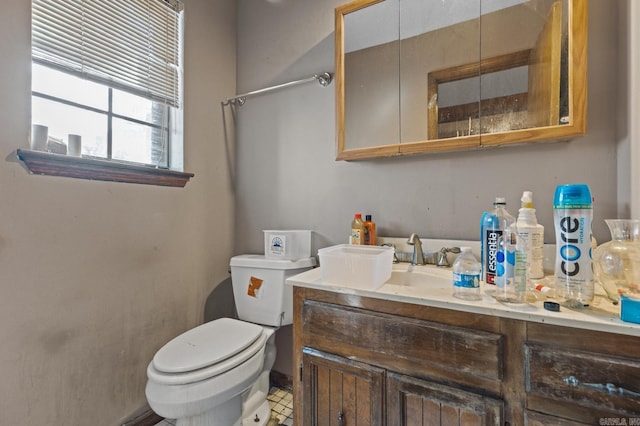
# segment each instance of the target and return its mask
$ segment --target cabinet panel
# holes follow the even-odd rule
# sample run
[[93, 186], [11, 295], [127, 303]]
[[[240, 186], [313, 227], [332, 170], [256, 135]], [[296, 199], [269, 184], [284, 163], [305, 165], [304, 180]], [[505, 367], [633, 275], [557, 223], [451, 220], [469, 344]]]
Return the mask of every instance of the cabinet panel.
[[470, 425], [495, 425], [503, 423], [503, 417], [504, 405], [502, 401], [442, 385], [394, 373], [387, 373], [387, 426]]
[[620, 357], [539, 344], [527, 344], [525, 348], [527, 404], [528, 408], [591, 423], [603, 417], [640, 416], [640, 359]]
[[384, 370], [361, 363], [304, 347], [302, 359], [302, 379], [304, 391], [303, 414], [303, 424], [311, 426], [374, 426], [383, 424], [384, 376]]
[[484, 388], [487, 382], [499, 383], [503, 375], [503, 336], [499, 334], [447, 325], [434, 322], [403, 317], [309, 300], [305, 300], [303, 307], [303, 316], [305, 320], [302, 327], [304, 345], [362, 361], [411, 375], [447, 377], [457, 381]]

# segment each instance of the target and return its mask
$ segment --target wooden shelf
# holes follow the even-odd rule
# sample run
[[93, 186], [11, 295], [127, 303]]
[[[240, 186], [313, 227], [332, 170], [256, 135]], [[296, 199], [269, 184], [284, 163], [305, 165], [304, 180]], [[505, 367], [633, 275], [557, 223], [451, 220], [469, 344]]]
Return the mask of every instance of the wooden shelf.
[[165, 169], [161, 169], [149, 166], [131, 164], [92, 158], [83, 158], [45, 152], [19, 149], [15, 152], [19, 159], [23, 161], [31, 173], [40, 175], [59, 176], [82, 179], [130, 183], [177, 187], [183, 187], [195, 174]]

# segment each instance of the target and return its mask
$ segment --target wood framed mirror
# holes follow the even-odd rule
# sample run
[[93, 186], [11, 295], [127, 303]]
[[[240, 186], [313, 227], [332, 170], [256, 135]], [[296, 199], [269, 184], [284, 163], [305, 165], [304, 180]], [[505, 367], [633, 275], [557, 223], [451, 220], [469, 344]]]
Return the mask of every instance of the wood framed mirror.
[[587, 2], [582, 0], [356, 0], [335, 9], [337, 160], [352, 160], [422, 153], [476, 149], [495, 146], [569, 139], [586, 133], [587, 89]]

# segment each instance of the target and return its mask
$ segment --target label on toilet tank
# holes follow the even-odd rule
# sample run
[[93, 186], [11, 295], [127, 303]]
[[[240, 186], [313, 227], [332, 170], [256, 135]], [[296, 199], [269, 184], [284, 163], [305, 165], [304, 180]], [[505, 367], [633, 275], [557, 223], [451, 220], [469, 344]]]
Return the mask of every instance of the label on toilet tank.
[[263, 281], [262, 279], [252, 276], [251, 275], [249, 282], [247, 290], [247, 295], [256, 298], [260, 298], [261, 294], [261, 291], [260, 291]]
[[281, 257], [286, 255], [286, 235], [277, 235], [273, 234], [268, 237], [270, 238], [268, 248], [269, 254], [277, 257]]

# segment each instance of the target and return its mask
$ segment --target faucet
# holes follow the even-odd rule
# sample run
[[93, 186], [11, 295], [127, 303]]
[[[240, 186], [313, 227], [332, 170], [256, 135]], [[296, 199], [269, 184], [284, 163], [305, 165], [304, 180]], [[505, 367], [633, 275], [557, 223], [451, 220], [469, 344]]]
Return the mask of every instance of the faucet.
[[414, 246], [414, 249], [411, 263], [414, 265], [425, 265], [425, 262], [423, 254], [422, 247], [420, 239], [416, 233], [412, 233], [407, 241], [407, 244]]

